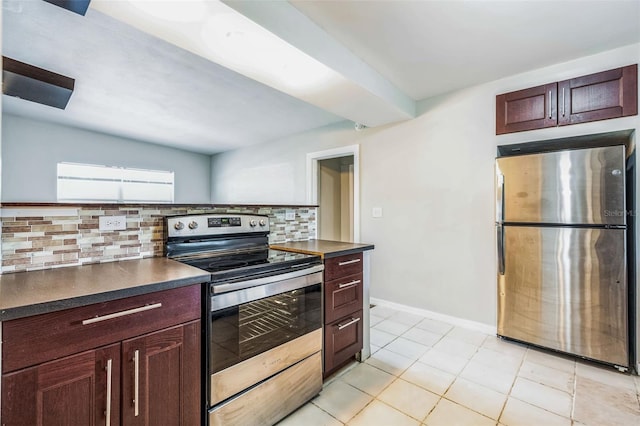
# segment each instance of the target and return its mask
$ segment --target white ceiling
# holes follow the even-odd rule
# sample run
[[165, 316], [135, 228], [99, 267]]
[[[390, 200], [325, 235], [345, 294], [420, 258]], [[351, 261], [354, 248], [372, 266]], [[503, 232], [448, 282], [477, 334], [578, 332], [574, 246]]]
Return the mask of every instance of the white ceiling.
[[331, 35], [383, 75], [402, 91], [414, 99], [419, 100], [461, 88], [589, 55], [640, 41], [640, 0], [511, 0], [370, 1], [295, 1], [290, 2]]
[[[412, 117], [416, 101], [449, 91], [640, 41], [640, 1], [578, 1], [296, 1], [286, 2], [226, 1], [227, 5], [334, 70], [345, 79], [338, 88], [317, 90], [313, 97], [288, 94], [210, 61], [197, 47], [182, 45], [176, 23], [166, 22], [156, 31], [97, 11], [100, 2], [95, 0], [84, 18], [43, 1], [3, 0], [2, 54], [76, 79], [76, 89], [65, 111], [3, 95], [3, 112], [25, 116], [205, 153], [213, 153], [272, 140], [346, 119], [376, 125]], [[189, 8], [190, 0], [180, 2]]]

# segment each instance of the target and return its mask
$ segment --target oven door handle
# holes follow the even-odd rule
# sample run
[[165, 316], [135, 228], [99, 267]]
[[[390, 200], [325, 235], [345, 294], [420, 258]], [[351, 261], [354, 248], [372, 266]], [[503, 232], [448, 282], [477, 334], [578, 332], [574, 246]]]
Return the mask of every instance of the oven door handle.
[[324, 265], [320, 264], [312, 267], [281, 274], [249, 280], [212, 286], [212, 294], [218, 294], [241, 290], [249, 288], [273, 283], [314, 273], [324, 271]]
[[213, 295], [210, 298], [210, 310], [213, 312], [232, 307], [236, 307], [246, 303], [272, 296], [288, 292], [313, 286], [319, 286], [323, 281], [323, 275], [321, 271], [287, 279], [282, 279], [282, 275], [279, 275], [278, 281], [263, 285], [254, 286], [235, 291]]

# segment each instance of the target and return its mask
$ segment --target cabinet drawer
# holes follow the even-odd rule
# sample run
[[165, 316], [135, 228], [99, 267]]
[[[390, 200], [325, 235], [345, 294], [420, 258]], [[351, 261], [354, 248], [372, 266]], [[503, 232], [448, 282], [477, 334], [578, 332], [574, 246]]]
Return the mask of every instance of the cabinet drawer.
[[327, 259], [325, 261], [325, 282], [355, 274], [362, 273], [363, 267], [363, 256], [361, 252], [356, 254], [348, 255]]
[[362, 309], [363, 303], [363, 273], [357, 274], [331, 281], [325, 282], [325, 298], [324, 302], [325, 310], [325, 323], [331, 323], [354, 312]]
[[2, 323], [2, 362], [3, 373], [15, 370], [108, 344], [185, 322], [200, 318], [201, 308], [201, 285], [194, 285], [185, 287], [157, 292], [50, 313], [8, 321]]
[[325, 326], [324, 371], [325, 376], [334, 370], [362, 349], [363, 343], [363, 333], [362, 310], [344, 318], [329, 325]]

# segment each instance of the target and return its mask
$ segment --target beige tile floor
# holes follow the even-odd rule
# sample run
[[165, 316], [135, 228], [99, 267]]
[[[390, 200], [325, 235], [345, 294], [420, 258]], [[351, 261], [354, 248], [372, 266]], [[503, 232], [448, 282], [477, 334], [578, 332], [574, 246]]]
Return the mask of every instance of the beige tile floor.
[[372, 356], [364, 364], [355, 363], [326, 383], [320, 395], [280, 422], [280, 426], [337, 426], [341, 425], [392, 426], [415, 425], [442, 426], [470, 425], [533, 426], [573, 425], [578, 426], [640, 425], [640, 378], [619, 373], [612, 369], [500, 340], [494, 336], [377, 305], [371, 311], [371, 330]]

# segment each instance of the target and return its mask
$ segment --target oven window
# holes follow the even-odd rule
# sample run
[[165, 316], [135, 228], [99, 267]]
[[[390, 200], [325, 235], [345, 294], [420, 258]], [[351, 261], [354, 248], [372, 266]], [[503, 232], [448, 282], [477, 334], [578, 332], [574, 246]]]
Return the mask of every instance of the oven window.
[[286, 292], [211, 313], [210, 358], [210, 373], [212, 374], [315, 330], [321, 328], [321, 287], [319, 283], [311, 286]]

